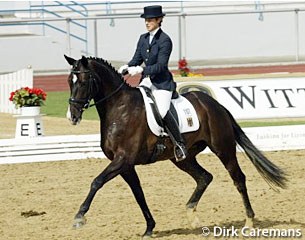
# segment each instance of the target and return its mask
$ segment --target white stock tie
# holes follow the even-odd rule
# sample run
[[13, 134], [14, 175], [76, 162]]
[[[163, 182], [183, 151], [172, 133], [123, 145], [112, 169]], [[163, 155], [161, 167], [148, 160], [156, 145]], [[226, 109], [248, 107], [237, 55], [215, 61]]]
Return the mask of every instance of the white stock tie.
[[149, 43], [150, 45], [152, 41], [154, 36], [155, 35], [151, 34], [149, 36]]

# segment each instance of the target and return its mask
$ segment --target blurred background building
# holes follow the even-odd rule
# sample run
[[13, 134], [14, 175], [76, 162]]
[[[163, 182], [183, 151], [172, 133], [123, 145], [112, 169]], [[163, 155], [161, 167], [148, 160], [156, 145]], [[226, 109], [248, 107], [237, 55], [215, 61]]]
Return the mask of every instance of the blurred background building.
[[162, 27], [172, 38], [174, 47], [170, 62], [171, 68], [176, 69], [178, 60], [184, 57], [188, 60], [190, 66], [194, 68], [201, 66], [218, 66], [304, 63], [305, 57], [305, 1], [102, 1], [96, 2], [82, 1], [0, 1], [0, 73], [5, 73], [27, 67], [32, 66], [35, 74], [66, 73], [69, 68], [62, 55], [66, 54], [78, 59], [81, 55], [101, 57], [109, 61], [116, 67], [129, 61], [133, 54], [140, 34], [146, 32], [144, 20], [139, 17], [145, 5], [161, 4], [166, 14]]

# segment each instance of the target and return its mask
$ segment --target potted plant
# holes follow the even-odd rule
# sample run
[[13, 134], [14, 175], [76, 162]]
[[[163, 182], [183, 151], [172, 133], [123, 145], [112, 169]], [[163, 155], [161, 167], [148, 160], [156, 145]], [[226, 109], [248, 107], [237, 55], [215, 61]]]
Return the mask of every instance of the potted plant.
[[43, 105], [47, 95], [42, 89], [38, 88], [35, 88], [23, 87], [13, 92], [11, 92], [9, 100], [13, 102], [14, 103], [16, 108], [21, 108], [21, 114], [24, 115], [39, 115], [40, 111], [40, 106]]
[[186, 59], [184, 58], [183, 58], [178, 61], [178, 68], [180, 72], [180, 76], [185, 77], [203, 77], [203, 74], [191, 72], [190, 68], [188, 67], [188, 63]]
[[183, 77], [187, 77], [189, 75], [190, 71], [189, 67], [188, 69], [188, 64], [185, 58], [183, 58], [179, 60], [178, 63], [178, 68], [180, 72], [180, 75]]

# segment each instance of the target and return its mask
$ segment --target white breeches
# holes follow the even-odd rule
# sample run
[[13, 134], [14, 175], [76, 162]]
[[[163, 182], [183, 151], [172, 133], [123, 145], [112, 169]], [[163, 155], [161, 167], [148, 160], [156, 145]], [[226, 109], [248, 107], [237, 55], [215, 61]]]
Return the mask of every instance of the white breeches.
[[162, 118], [164, 118], [168, 111], [169, 110], [172, 96], [172, 91], [169, 91], [156, 88], [151, 82], [149, 78], [144, 78], [140, 84], [140, 86], [143, 85], [151, 89], [156, 102], [157, 107]]
[[172, 92], [171, 91], [163, 90], [158, 89], [153, 86], [156, 89], [152, 89], [152, 93], [155, 98], [157, 107], [158, 107], [159, 112], [162, 118], [164, 118], [168, 111], [169, 110], [172, 96]]

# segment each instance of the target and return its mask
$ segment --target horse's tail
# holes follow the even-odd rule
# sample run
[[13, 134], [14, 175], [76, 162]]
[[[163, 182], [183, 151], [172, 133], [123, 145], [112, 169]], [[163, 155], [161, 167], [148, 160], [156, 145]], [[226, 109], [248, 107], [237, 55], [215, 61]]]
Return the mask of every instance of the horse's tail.
[[258, 149], [254, 145], [246, 135], [228, 110], [227, 111], [231, 120], [234, 131], [235, 137], [236, 142], [240, 145], [256, 168], [261, 175], [265, 180], [271, 187], [272, 189], [276, 190], [276, 187], [286, 188], [286, 181], [287, 183], [286, 173], [281, 169], [265, 157], [263, 153]]

